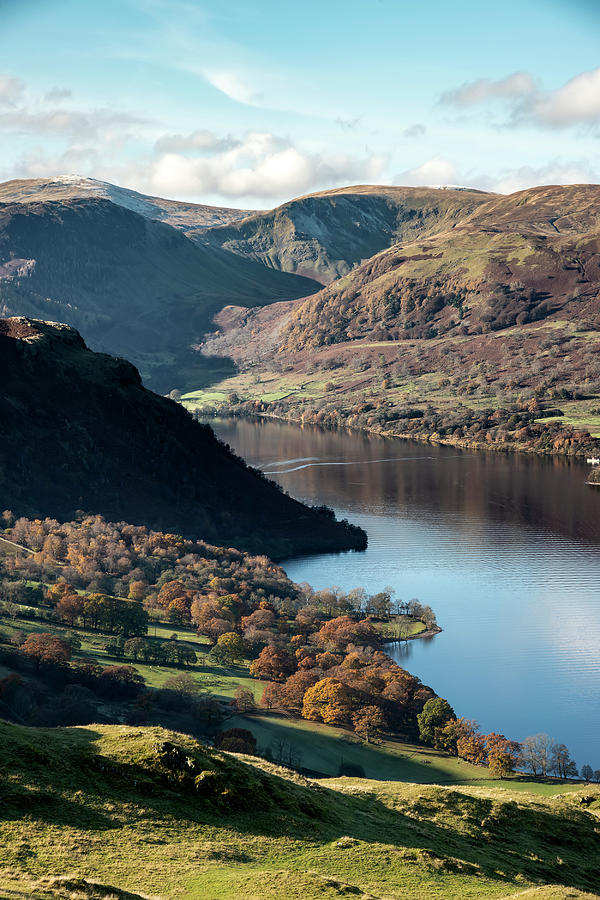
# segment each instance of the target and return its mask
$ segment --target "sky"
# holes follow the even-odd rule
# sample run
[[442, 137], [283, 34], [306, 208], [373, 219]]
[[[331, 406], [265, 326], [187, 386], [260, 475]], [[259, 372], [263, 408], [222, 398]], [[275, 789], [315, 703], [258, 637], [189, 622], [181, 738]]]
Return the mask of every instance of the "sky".
[[0, 0], [0, 181], [74, 174], [96, 178], [154, 195], [231, 207], [268, 208], [311, 191], [350, 184], [462, 185], [506, 193], [538, 184], [600, 181], [600, 2], [596, 0], [453, 0], [369, 0], [101, 0]]

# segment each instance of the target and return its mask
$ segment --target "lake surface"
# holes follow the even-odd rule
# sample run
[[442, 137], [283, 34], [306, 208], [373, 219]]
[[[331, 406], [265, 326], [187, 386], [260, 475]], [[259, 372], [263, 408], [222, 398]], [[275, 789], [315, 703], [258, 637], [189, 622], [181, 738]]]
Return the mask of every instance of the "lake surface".
[[484, 731], [501, 731], [515, 740], [542, 731], [567, 744], [578, 764], [600, 769], [600, 491], [584, 484], [589, 467], [582, 463], [515, 455], [471, 452], [356, 434], [283, 424], [228, 420], [214, 423], [217, 434], [250, 463], [264, 470], [293, 496], [313, 504], [326, 503], [369, 533], [368, 551], [321, 555], [285, 561], [282, 566], [295, 582], [308, 582], [316, 589], [337, 585], [344, 589], [363, 586], [371, 593], [390, 585], [399, 599], [416, 598], [433, 607], [444, 632], [428, 641], [419, 640], [386, 648], [398, 662], [451, 702], [458, 715], [476, 719]]

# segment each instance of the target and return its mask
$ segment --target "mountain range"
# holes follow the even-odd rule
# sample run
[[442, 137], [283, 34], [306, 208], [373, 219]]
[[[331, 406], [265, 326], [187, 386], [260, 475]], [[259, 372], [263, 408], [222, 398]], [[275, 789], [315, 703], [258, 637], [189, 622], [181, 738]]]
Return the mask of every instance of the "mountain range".
[[[216, 406], [215, 396], [239, 396], [244, 402], [263, 404], [265, 397], [287, 397], [276, 413], [318, 421], [324, 406], [336, 405], [335, 424], [349, 423], [370, 404], [391, 407], [392, 418], [407, 408], [446, 410], [473, 398], [473, 410], [539, 401], [538, 419], [557, 399], [591, 404], [566, 409], [574, 423], [596, 428], [595, 395], [600, 392], [600, 371], [596, 360], [597, 332], [600, 327], [600, 185], [546, 186], [502, 196], [468, 189], [353, 186], [306, 195], [269, 211], [233, 210], [160, 199], [90, 179], [65, 176], [0, 184], [0, 313], [63, 321], [79, 330], [92, 348], [124, 356], [136, 363], [147, 386], [164, 393], [177, 388], [203, 408]], [[315, 368], [332, 373], [318, 388], [305, 390]]]

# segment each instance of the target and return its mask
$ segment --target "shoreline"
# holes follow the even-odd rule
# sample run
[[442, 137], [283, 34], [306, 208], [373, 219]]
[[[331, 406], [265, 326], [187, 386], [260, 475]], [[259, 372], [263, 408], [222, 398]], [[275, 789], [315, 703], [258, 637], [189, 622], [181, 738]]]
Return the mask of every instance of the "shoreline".
[[[336, 431], [347, 431], [357, 434], [372, 434], [380, 437], [411, 441], [434, 446], [446, 446], [467, 450], [510, 454], [518, 453], [545, 458], [563, 458], [569, 460], [584, 461], [587, 450], [583, 449], [570, 452], [533, 447], [512, 443], [497, 444], [478, 441], [467, 441], [450, 437], [441, 437], [409, 432], [402, 432], [380, 428], [359, 427], [345, 424], [335, 425], [321, 425], [316, 423], [304, 422], [298, 417], [267, 412], [220, 412], [203, 413], [206, 422], [212, 419], [270, 419], [303, 427], [307, 426]], [[193, 410], [192, 414], [201, 410]]]
[[430, 629], [427, 629], [417, 634], [410, 635], [404, 638], [395, 638], [382, 637], [382, 644], [402, 643], [410, 641], [434, 637], [434, 636], [443, 632], [443, 629], [437, 625]]

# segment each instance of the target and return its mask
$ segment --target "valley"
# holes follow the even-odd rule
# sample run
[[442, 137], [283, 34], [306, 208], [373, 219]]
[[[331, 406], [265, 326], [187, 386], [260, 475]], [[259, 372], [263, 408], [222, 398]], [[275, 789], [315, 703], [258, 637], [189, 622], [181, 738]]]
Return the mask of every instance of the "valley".
[[[0, 301], [10, 317], [0, 320], [2, 540], [0, 544], [0, 713], [6, 720], [4, 762], [15, 810], [29, 802], [29, 837], [8, 818], [2, 834], [9, 864], [0, 874], [5, 895], [106, 897], [163, 896], [195, 897], [200, 884], [216, 897], [257, 896], [296, 896], [484, 897], [532, 896], [566, 900], [600, 888], [575, 845], [594, 844], [598, 797], [593, 706], [578, 703], [596, 691], [588, 644], [594, 635], [595, 518], [582, 455], [597, 455], [600, 437], [595, 188], [543, 188], [502, 198], [479, 191], [362, 186], [319, 192], [262, 213], [166, 201], [85, 178], [0, 184]], [[33, 747], [46, 737], [69, 764], [64, 780], [43, 788]], [[94, 815], [139, 849], [116, 857], [109, 839], [92, 837]], [[270, 798], [261, 815], [270, 847], [250, 837], [249, 810]], [[341, 831], [349, 801], [366, 832]], [[577, 598], [568, 591], [569, 552], [577, 549]], [[492, 463], [474, 449], [528, 451]], [[339, 861], [339, 848], [361, 846], [355, 868]], [[526, 704], [518, 693], [536, 676], [543, 685]], [[541, 589], [554, 572], [552, 613]], [[24, 857], [18, 848], [36, 839], [44, 849]], [[420, 836], [413, 856], [402, 828]], [[91, 772], [102, 774], [77, 807]], [[167, 876], [159, 847], [169, 832]], [[564, 872], [555, 864], [556, 846], [569, 862]], [[125, 768], [136, 782], [125, 797]], [[147, 792], [157, 791], [157, 807], [147, 807]], [[422, 632], [425, 639], [385, 643]], [[526, 756], [541, 739], [543, 756]], [[493, 643], [505, 637], [501, 662]], [[531, 834], [545, 835], [534, 853]]]

